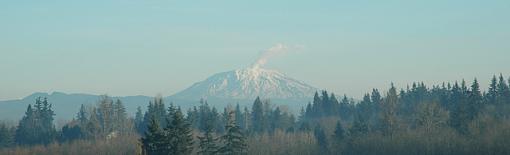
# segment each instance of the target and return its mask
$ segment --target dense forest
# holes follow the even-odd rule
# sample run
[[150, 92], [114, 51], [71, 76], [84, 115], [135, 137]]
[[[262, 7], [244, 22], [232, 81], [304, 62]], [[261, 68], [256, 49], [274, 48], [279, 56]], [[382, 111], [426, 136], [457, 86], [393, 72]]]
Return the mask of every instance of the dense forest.
[[133, 118], [127, 114], [122, 101], [113, 99], [105, 95], [93, 106], [82, 105], [78, 110], [76, 118], [68, 122], [61, 128], [56, 129], [51, 102], [44, 98], [37, 99], [33, 105], [29, 105], [23, 118], [15, 123], [0, 123], [0, 154], [148, 154], [152, 155], [173, 154], [173, 155], [198, 154], [210, 155], [215, 154], [348, 154], [356, 155], [375, 154], [510, 154], [510, 82], [501, 75], [492, 78], [486, 91], [482, 91], [476, 79], [468, 83], [464, 81], [427, 86], [423, 83], [413, 83], [406, 88], [397, 88], [392, 85], [386, 90], [373, 89], [360, 100], [355, 100], [345, 95], [339, 96], [323, 91], [315, 93], [312, 101], [297, 114], [290, 113], [289, 108], [261, 98], [256, 98], [252, 105], [234, 105], [218, 109], [202, 99], [200, 106], [189, 109], [182, 109], [171, 102], [167, 102], [157, 95], [148, 105], [145, 112], [140, 106]]

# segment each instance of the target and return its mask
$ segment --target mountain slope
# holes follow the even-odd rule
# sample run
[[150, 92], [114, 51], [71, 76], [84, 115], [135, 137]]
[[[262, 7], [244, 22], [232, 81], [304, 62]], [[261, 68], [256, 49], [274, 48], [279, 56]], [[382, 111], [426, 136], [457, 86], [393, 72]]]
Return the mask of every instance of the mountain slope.
[[263, 98], [266, 98], [278, 100], [297, 100], [310, 98], [317, 89], [307, 84], [289, 77], [282, 73], [276, 71], [259, 68], [248, 68], [246, 69], [242, 69], [226, 72], [216, 74], [203, 81], [194, 84], [190, 87], [172, 96], [172, 98], [179, 99], [198, 99], [202, 98], [209, 99], [209, 98], [216, 99], [230, 99], [243, 100], [247, 99], [251, 100], [259, 96]]

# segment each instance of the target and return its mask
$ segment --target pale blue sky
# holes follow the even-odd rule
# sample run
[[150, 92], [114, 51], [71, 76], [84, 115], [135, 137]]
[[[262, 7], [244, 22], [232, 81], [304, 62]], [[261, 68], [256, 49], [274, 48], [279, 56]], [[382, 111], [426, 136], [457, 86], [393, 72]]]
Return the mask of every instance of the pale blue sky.
[[119, 95], [171, 95], [215, 73], [246, 67], [254, 61], [260, 52], [278, 43], [303, 46], [300, 50], [271, 60], [266, 67], [279, 70], [293, 77], [317, 87], [352, 96], [359, 97], [372, 88], [387, 88], [390, 82], [395, 82], [397, 86], [404, 86], [413, 81], [422, 81], [431, 84], [465, 78], [470, 81], [477, 76], [485, 88], [491, 75], [502, 73], [510, 77], [510, 1], [473, 0], [381, 1], [344, 1], [340, 0], [320, 1], [249, 1], [199, 0], [195, 1], [121, 0], [114, 1], [102, 0], [72, 1], [68, 0], [34, 1], [0, 1], [0, 100], [21, 98], [33, 92], [43, 92], [60, 91], [72, 93], [83, 93]]

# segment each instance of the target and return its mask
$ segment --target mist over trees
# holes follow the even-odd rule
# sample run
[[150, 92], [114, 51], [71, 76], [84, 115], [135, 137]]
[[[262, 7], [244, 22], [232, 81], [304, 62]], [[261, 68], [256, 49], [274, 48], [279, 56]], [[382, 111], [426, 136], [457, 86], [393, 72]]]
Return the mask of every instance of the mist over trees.
[[464, 81], [428, 86], [421, 82], [413, 83], [405, 88], [396, 88], [392, 83], [387, 90], [374, 89], [364, 95], [359, 102], [345, 95], [338, 96], [326, 91], [316, 92], [310, 102], [296, 115], [290, 112], [288, 107], [257, 97], [251, 105], [232, 105], [219, 110], [201, 98], [199, 106], [184, 110], [170, 102], [163, 100], [161, 96], [156, 96], [153, 101], [149, 102], [145, 111], [140, 107], [132, 117], [127, 114], [122, 101], [113, 99], [105, 95], [100, 97], [95, 105], [77, 107], [76, 118], [67, 122], [60, 128], [55, 128], [51, 102], [44, 98], [38, 98], [33, 105], [28, 105], [25, 114], [18, 123], [0, 123], [0, 154], [177, 154], [181, 155], [192, 154], [214, 155], [219, 154], [396, 154], [510, 154], [510, 81], [499, 75], [492, 78], [486, 91], [481, 91], [478, 79], [468, 82]]

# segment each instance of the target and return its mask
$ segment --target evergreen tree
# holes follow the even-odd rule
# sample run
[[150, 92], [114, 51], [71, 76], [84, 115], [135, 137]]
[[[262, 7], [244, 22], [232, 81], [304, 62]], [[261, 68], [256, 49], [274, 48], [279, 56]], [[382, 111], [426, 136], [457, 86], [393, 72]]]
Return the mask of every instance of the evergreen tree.
[[336, 154], [342, 154], [345, 148], [345, 139], [347, 138], [345, 130], [340, 121], [337, 121], [334, 132], [332, 137], [333, 147], [331, 148], [335, 155]]
[[42, 102], [42, 108], [38, 109], [36, 109], [36, 115], [37, 113], [36, 119], [37, 123], [40, 128], [36, 129], [39, 133], [39, 142], [43, 144], [48, 144], [54, 141], [57, 137], [57, 132], [55, 127], [53, 123], [55, 114], [53, 110], [52, 109], [52, 105], [48, 102], [47, 98], [43, 98], [40, 102]]
[[217, 109], [214, 106], [211, 111], [211, 118], [214, 120], [216, 128], [215, 126], [215, 128], [216, 132], [220, 133], [224, 133], [225, 131], [224, 126], [222, 124], [224, 123], [223, 118], [219, 113]]
[[137, 132], [141, 134], [142, 133], [145, 131], [145, 127], [143, 121], [143, 116], [142, 111], [140, 106], [137, 107], [137, 112], [135, 114], [135, 120], [134, 118], [135, 123], [135, 127]]
[[350, 129], [349, 128], [349, 132], [352, 137], [358, 137], [368, 133], [369, 132], [369, 128], [367, 123], [365, 119], [364, 119], [360, 113], [357, 113], [355, 117], [352, 125]]
[[396, 90], [396, 89], [392, 83], [390, 88], [386, 97], [383, 103], [382, 108], [381, 126], [381, 131], [382, 129], [383, 134], [392, 136], [395, 131], [397, 128], [397, 122], [396, 109], [398, 102], [398, 96]]
[[314, 114], [312, 107], [312, 104], [310, 103], [308, 103], [306, 107], [305, 113], [304, 117], [305, 115], [304, 119], [301, 119], [301, 121], [303, 121], [307, 119], [312, 118]]
[[344, 140], [346, 137], [345, 131], [340, 121], [338, 121], [335, 127], [334, 133], [333, 137], [336, 142], [340, 142]]
[[451, 109], [450, 116], [450, 125], [460, 133], [465, 134], [467, 134], [468, 128], [468, 124], [470, 120], [470, 116], [468, 100], [467, 90], [468, 89], [463, 87], [465, 86], [459, 86], [457, 82], [456, 81], [452, 88], [451, 97], [450, 101], [452, 105], [450, 109]]
[[331, 103], [332, 108], [331, 106], [332, 110], [333, 108], [332, 115], [338, 115], [338, 111], [340, 104], [338, 99], [337, 99], [335, 94], [333, 93], [331, 93], [329, 101], [331, 102]]
[[110, 97], [106, 95], [102, 95], [99, 101], [97, 110], [99, 122], [101, 127], [101, 133], [104, 135], [106, 135], [112, 132], [114, 129], [113, 125], [114, 121], [115, 114], [114, 113], [113, 101]]
[[78, 113], [77, 114], [77, 120], [79, 121], [80, 125], [85, 125], [88, 121], [88, 114], [86, 109], [84, 105], [82, 103]]
[[486, 99], [489, 104], [495, 104], [497, 103], [498, 91], [497, 93], [498, 87], [498, 85], [496, 76], [494, 75], [491, 80], [491, 82], [489, 86], [488, 92], [486, 96]]
[[246, 139], [244, 135], [239, 127], [236, 123], [234, 115], [234, 112], [230, 111], [227, 118], [227, 123], [225, 127], [226, 132], [224, 136], [222, 136], [223, 146], [219, 148], [219, 153], [221, 154], [230, 155], [234, 155], [247, 154], [247, 148]]
[[375, 111], [375, 109], [373, 109], [373, 105], [370, 99], [370, 95], [369, 94], [365, 94], [362, 101], [357, 105], [357, 112], [359, 112], [363, 114], [365, 118], [366, 119], [370, 119]]
[[282, 115], [279, 107], [278, 107], [272, 112], [271, 117], [269, 120], [270, 120], [270, 130], [273, 131], [281, 126], [283, 122], [282, 117], [283, 117]]
[[322, 99], [319, 96], [318, 92], [315, 92], [313, 102], [311, 108], [311, 112], [310, 114], [311, 118], [318, 117], [322, 116], [324, 110], [322, 109], [323, 105]]
[[159, 126], [161, 127], [165, 127], [168, 119], [167, 110], [163, 101], [162, 97], [158, 95], [152, 100], [154, 101], [150, 101], [146, 112], [144, 116], [144, 121], [143, 126], [147, 126], [152, 118], [153, 117], [160, 123]]
[[205, 155], [210, 155], [217, 154], [219, 148], [217, 142], [217, 137], [216, 139], [213, 135], [214, 131], [214, 126], [212, 121], [206, 121], [205, 127], [206, 127], [205, 131], [203, 135], [198, 137], [199, 141], [199, 146], [200, 150], [199, 150], [198, 154]]
[[510, 89], [508, 85], [507, 85], [505, 80], [502, 74], [500, 74], [499, 81], [497, 88], [498, 88], [497, 90], [498, 94], [497, 101], [499, 104], [510, 104]]
[[114, 113], [113, 120], [113, 127], [114, 131], [117, 131], [121, 133], [125, 133], [129, 132], [132, 127], [131, 124], [129, 124], [127, 116], [126, 109], [123, 104], [118, 98], [113, 106]]
[[316, 139], [320, 149], [321, 154], [329, 154], [328, 143], [326, 135], [324, 129], [319, 125], [317, 125], [314, 129], [314, 135]]
[[349, 106], [350, 102], [346, 95], [344, 94], [343, 98], [342, 99], [339, 104], [340, 104], [340, 111], [339, 109], [340, 114], [340, 118], [345, 120], [349, 120], [348, 119], [351, 114], [350, 113], [350, 108]]
[[4, 123], [0, 123], [0, 149], [12, 146], [13, 144], [13, 137], [11, 129], [5, 124]]
[[78, 122], [73, 121], [73, 122], [67, 124], [62, 127], [62, 129], [60, 139], [62, 141], [70, 141], [82, 138], [84, 136], [82, 135], [83, 131], [82, 132], [81, 127], [78, 123], [80, 122]]
[[16, 131], [15, 140], [17, 144], [35, 144], [36, 142], [33, 138], [37, 137], [36, 136], [35, 128], [36, 128], [33, 122], [35, 122], [34, 113], [34, 112], [31, 105], [29, 104], [26, 111], [24, 116], [19, 122], [19, 124]]
[[382, 100], [381, 95], [377, 89], [373, 89], [371, 95], [371, 101], [374, 106], [374, 111], [379, 112], [381, 111], [381, 104]]
[[53, 124], [54, 115], [55, 115], [51, 107], [46, 98], [42, 99], [40, 97], [36, 99], [35, 108], [34, 108], [29, 104], [25, 113], [25, 116], [19, 122], [18, 128], [17, 128], [15, 136], [15, 140], [17, 144], [25, 145], [44, 144], [48, 144], [54, 141], [56, 137], [56, 130]]
[[98, 136], [102, 136], [101, 133], [101, 127], [96, 108], [94, 106], [91, 111], [89, 120], [84, 128], [85, 132], [84, 133], [84, 137], [89, 138], [97, 138]]
[[159, 126], [160, 123], [158, 123], [156, 118], [152, 117], [149, 122], [147, 131], [145, 132], [144, 137], [141, 138], [142, 147], [144, 154], [151, 155], [165, 155], [169, 153], [165, 152], [164, 153], [166, 146], [164, 144], [165, 139], [165, 135]]
[[335, 108], [330, 100], [330, 98], [327, 91], [322, 91], [321, 102], [322, 100], [322, 107], [319, 108], [321, 108], [323, 113], [322, 115], [327, 116], [331, 116], [335, 110], [334, 108]]
[[243, 124], [240, 124], [241, 129], [245, 130], [246, 132], [249, 128], [250, 120], [250, 113], [247, 107], [244, 107], [243, 118], [244, 119]]
[[482, 107], [483, 101], [482, 95], [481, 93], [477, 79], [475, 78], [473, 83], [471, 86], [471, 90], [469, 93], [468, 107], [468, 111], [467, 111], [470, 117], [468, 118], [469, 120], [470, 121], [477, 117], [478, 113]]
[[252, 131], [255, 133], [262, 133], [264, 130], [263, 126], [264, 122], [264, 112], [263, 105], [259, 97], [257, 97], [252, 107], [252, 119], [251, 123]]
[[167, 124], [167, 126], [164, 130], [166, 134], [164, 143], [166, 147], [164, 152], [174, 155], [184, 155], [191, 154], [193, 147], [193, 139], [190, 125], [185, 119], [179, 107], [174, 111], [170, 111], [174, 108], [170, 108], [172, 109], [168, 112], [172, 114], [172, 118]]
[[244, 117], [243, 112], [242, 112], [240, 107], [239, 104], [237, 104], [235, 110], [235, 116], [236, 124], [238, 124], [241, 128], [242, 129], [246, 129], [242, 127], [246, 126], [243, 124], [245, 124], [244, 121], [245, 121]]
[[212, 121], [214, 125], [215, 124], [217, 123], [217, 119], [215, 115], [214, 117], [212, 111], [207, 102], [203, 99], [201, 99], [200, 102], [201, 106], [200, 104], [198, 111], [198, 129], [201, 131], [205, 131], [207, 127], [206, 126], [208, 122], [208, 121]]

